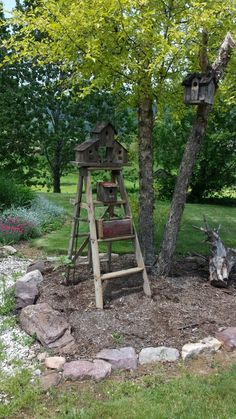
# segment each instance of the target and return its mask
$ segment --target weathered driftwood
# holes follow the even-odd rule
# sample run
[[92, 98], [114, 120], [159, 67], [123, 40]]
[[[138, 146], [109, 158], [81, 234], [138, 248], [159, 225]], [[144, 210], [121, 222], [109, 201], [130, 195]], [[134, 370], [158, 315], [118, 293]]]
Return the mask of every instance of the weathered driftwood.
[[206, 240], [211, 246], [211, 255], [209, 259], [209, 270], [210, 276], [209, 278], [211, 285], [218, 287], [227, 287], [228, 283], [229, 275], [231, 270], [236, 263], [236, 249], [229, 248], [225, 246], [219, 235], [219, 228], [215, 230], [210, 229], [207, 220], [204, 218], [205, 227], [200, 228], [196, 227], [206, 234], [207, 238]]

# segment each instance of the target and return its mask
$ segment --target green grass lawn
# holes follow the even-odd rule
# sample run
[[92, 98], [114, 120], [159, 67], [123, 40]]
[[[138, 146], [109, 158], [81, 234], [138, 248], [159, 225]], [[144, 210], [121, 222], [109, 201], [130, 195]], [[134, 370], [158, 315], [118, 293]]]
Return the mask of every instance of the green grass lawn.
[[236, 419], [236, 369], [233, 365], [227, 372], [218, 368], [209, 375], [201, 376], [187, 373], [186, 369], [175, 378], [168, 377], [168, 369], [164, 374], [161, 366], [154, 366], [152, 374], [146, 374], [136, 379], [127, 373], [125, 382], [117, 376], [115, 380], [111, 378], [99, 383], [88, 382], [84, 383], [69, 383], [44, 394], [38, 389], [33, 387], [28, 372], [24, 371], [16, 376], [8, 379], [0, 377], [0, 393], [7, 395], [8, 405], [0, 404], [0, 418], [27, 418], [44, 419], [48, 418], [59, 419], [100, 419], [112, 418], [117, 419], [224, 419]]
[[[236, 223], [235, 208], [218, 205], [194, 204], [187, 204], [185, 209], [178, 239], [176, 253], [182, 255], [189, 253], [196, 252], [206, 254], [208, 251], [208, 247], [204, 242], [205, 236], [200, 232], [193, 228], [193, 225], [199, 226], [203, 226], [203, 216], [206, 216], [211, 227], [217, 227], [221, 224], [221, 236], [227, 246], [236, 247]], [[59, 194], [40, 192], [47, 198], [53, 202], [63, 207], [65, 210], [67, 220], [63, 226], [58, 230], [52, 232], [32, 241], [32, 245], [44, 250], [46, 253], [66, 254], [69, 240], [72, 215], [74, 207], [69, 200], [75, 196], [76, 185], [73, 183], [73, 193], [66, 192]], [[155, 233], [156, 251], [158, 251], [160, 245], [167, 216], [169, 204], [165, 202], [156, 202], [156, 206], [154, 215], [155, 219]], [[132, 246], [130, 243], [121, 241], [113, 244], [113, 251], [120, 253], [125, 253], [132, 252]], [[137, 193], [129, 192], [129, 195], [135, 221], [137, 225], [138, 200]], [[101, 252], [106, 250], [105, 245], [101, 245]], [[83, 231], [86, 231], [86, 223], [82, 224]], [[72, 185], [70, 185], [68, 190], [72, 190]], [[71, 182], [76, 178], [71, 177]], [[84, 216], [87, 214], [84, 212]]]

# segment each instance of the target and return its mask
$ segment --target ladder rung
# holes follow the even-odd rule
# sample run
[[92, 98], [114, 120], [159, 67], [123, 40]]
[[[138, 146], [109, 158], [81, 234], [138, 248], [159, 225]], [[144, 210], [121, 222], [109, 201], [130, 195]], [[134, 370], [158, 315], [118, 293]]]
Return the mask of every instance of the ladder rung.
[[79, 233], [74, 236], [75, 237], [88, 237], [90, 235], [88, 231], [87, 233]]
[[100, 206], [109, 206], [113, 205], [113, 206], [125, 204], [128, 202], [124, 200], [118, 200], [120, 201], [110, 202], [111, 203], [107, 202], [107, 203], [100, 201], [96, 201], [92, 202], [95, 204], [93, 205]]
[[88, 222], [88, 219], [86, 218], [77, 217], [73, 217], [74, 219], [82, 222]]
[[128, 235], [130, 236], [125, 236], [115, 237], [103, 239], [98, 239], [98, 242], [109, 242], [113, 241], [126, 240], [133, 240], [135, 237], [135, 235]]
[[136, 268], [131, 268], [124, 270], [108, 273], [103, 274], [101, 277], [102, 280], [107, 280], [128, 275], [138, 273], [143, 271], [145, 269], [141, 267], [134, 267]]

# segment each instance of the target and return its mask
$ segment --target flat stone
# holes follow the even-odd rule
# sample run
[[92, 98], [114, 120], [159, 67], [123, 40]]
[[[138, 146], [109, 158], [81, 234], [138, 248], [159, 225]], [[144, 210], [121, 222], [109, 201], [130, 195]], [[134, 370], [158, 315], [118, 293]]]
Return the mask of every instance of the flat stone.
[[46, 265], [44, 261], [40, 260], [38, 261], [36, 261], [30, 264], [27, 269], [27, 273], [31, 272], [35, 270], [39, 270], [42, 274], [45, 273], [46, 269]]
[[206, 353], [214, 353], [219, 350], [222, 345], [222, 343], [217, 339], [213, 337], [207, 337], [195, 343], [191, 343], [185, 344], [182, 348], [182, 356], [183, 360], [196, 357], [201, 354]]
[[38, 284], [42, 282], [43, 281], [43, 277], [40, 271], [38, 270], [34, 270], [34, 271], [26, 273], [25, 275], [20, 278], [19, 278], [17, 282], [33, 283]]
[[68, 330], [66, 330], [64, 334], [58, 339], [56, 341], [49, 344], [48, 345], [49, 348], [53, 349], [54, 352], [56, 352], [61, 355], [65, 354], [72, 355], [75, 351], [76, 347], [74, 337], [71, 335], [70, 330], [69, 328]]
[[95, 380], [100, 380], [106, 377], [111, 374], [111, 370], [112, 368], [110, 363], [97, 359], [92, 362], [83, 360], [72, 361], [65, 363], [64, 366], [63, 376], [70, 379], [74, 380], [79, 379], [84, 379], [91, 378]]
[[216, 337], [223, 345], [226, 350], [231, 351], [235, 349], [236, 347], [236, 327], [229, 327], [216, 333]]
[[110, 363], [112, 367], [112, 369], [125, 369], [129, 370], [136, 369], [137, 367], [137, 356], [134, 348], [130, 347], [123, 347], [125, 348], [113, 349], [104, 349], [99, 352], [96, 356], [96, 358], [102, 359]]
[[48, 354], [46, 353], [48, 352], [42, 352], [41, 354], [40, 352], [37, 356], [38, 361], [40, 362], [45, 361], [46, 358]]
[[17, 253], [17, 251], [13, 246], [7, 245], [6, 246], [2, 246], [1, 245], [0, 250], [2, 254], [7, 256], [8, 255], [13, 255]]
[[58, 386], [61, 380], [61, 376], [59, 373], [55, 372], [51, 372], [51, 373], [44, 375], [40, 377], [40, 383], [44, 391], [47, 391], [49, 388]]
[[45, 346], [53, 349], [58, 352], [65, 347], [74, 345], [74, 339], [70, 332], [70, 327], [67, 321], [63, 315], [59, 312], [53, 309], [46, 303], [42, 303], [35, 305], [30, 305], [22, 309], [19, 320], [20, 320], [20, 324], [23, 330], [31, 336], [35, 334], [38, 340]]
[[61, 369], [65, 363], [66, 361], [67, 360], [63, 357], [57, 356], [53, 356], [55, 357], [50, 357], [46, 358], [44, 363], [46, 368], [53, 369]]
[[29, 282], [17, 281], [16, 284], [15, 288], [16, 306], [16, 310], [21, 309], [28, 306], [34, 304], [38, 295], [38, 288], [36, 284], [37, 283], [31, 282], [33, 283]]
[[177, 349], [170, 347], [160, 346], [162, 347], [151, 347], [143, 348], [140, 353], [139, 356], [139, 362], [142, 366], [142, 364], [160, 362], [164, 361], [171, 362], [177, 361], [180, 355], [179, 351]]

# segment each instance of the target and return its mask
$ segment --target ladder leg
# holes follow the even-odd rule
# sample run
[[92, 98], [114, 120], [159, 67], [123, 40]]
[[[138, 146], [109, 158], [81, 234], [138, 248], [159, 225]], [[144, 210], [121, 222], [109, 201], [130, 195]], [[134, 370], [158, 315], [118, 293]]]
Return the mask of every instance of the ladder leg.
[[[143, 258], [139, 242], [138, 237], [136, 231], [135, 232], [135, 249], [136, 259], [138, 267], [143, 268], [142, 274], [143, 276], [143, 288], [145, 295], [151, 297], [152, 294], [150, 284], [147, 273]], [[134, 225], [133, 228], [135, 229]]]
[[112, 242], [108, 242], [107, 245], [107, 260], [108, 258], [107, 265], [107, 272], [110, 272], [111, 270], [111, 260], [112, 246]]
[[82, 196], [83, 184], [84, 177], [80, 174], [79, 177], [77, 188], [76, 198], [75, 203], [74, 218], [72, 222], [71, 234], [70, 239], [68, 250], [68, 258], [72, 259], [73, 253], [74, 252], [76, 252], [77, 242], [77, 237], [79, 226], [79, 220], [78, 220], [80, 213], [80, 204]]
[[95, 289], [95, 293], [96, 305], [97, 308], [103, 309], [103, 294], [102, 287], [101, 272], [99, 256], [99, 251], [97, 237], [94, 208], [92, 194], [91, 177], [89, 171], [86, 177], [86, 196], [88, 207], [88, 215], [90, 231], [90, 241], [92, 253], [93, 269]]
[[91, 244], [89, 241], [88, 250], [88, 267], [91, 271], [92, 269], [92, 255]]

